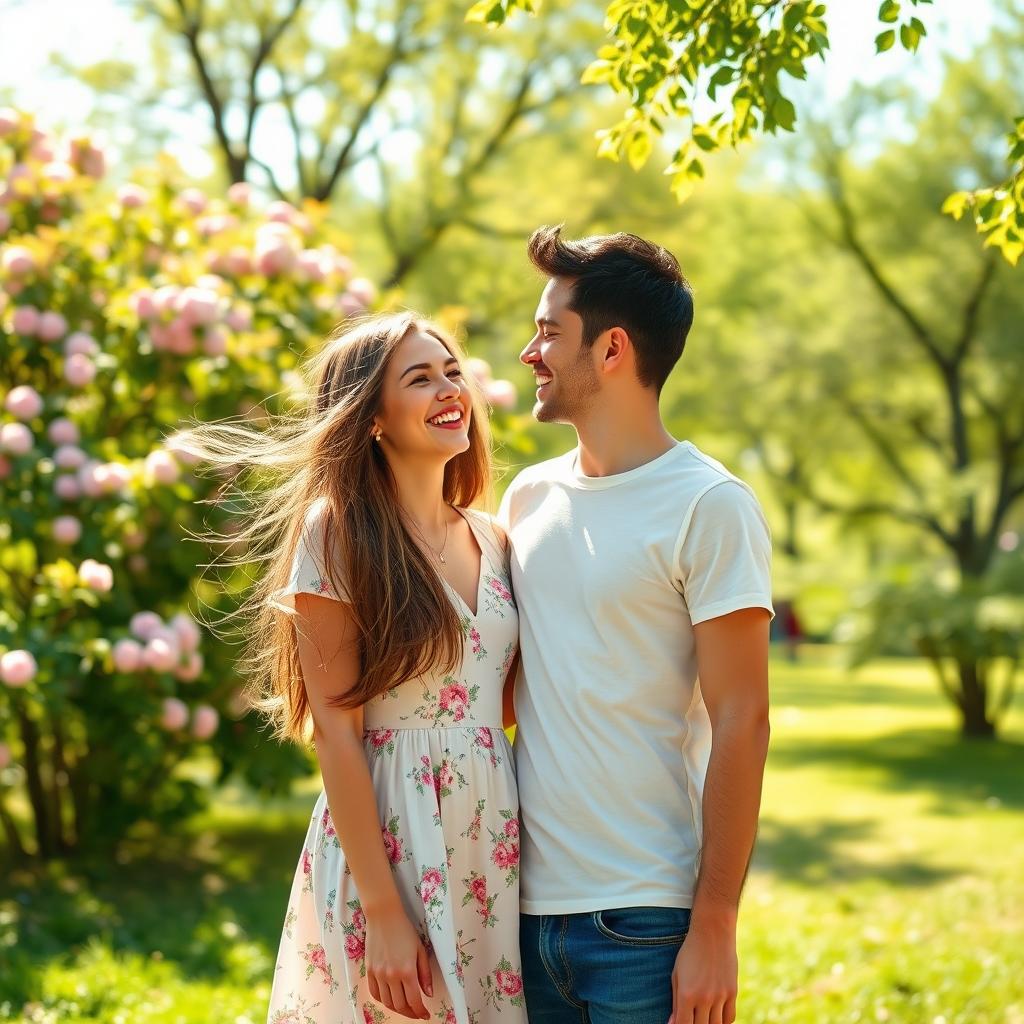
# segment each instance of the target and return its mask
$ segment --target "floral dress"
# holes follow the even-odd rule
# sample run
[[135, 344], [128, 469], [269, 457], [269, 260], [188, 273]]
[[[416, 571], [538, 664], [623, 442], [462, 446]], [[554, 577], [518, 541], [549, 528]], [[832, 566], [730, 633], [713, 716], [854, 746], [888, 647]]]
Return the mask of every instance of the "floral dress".
[[[445, 585], [464, 623], [463, 663], [457, 672], [409, 680], [364, 704], [365, 749], [376, 794], [382, 840], [406, 910], [431, 953], [434, 997], [422, 996], [433, 1020], [446, 1024], [526, 1023], [519, 954], [519, 817], [511, 747], [502, 728], [502, 687], [518, 646], [518, 616], [510, 588], [506, 556], [488, 516], [465, 509], [464, 514], [482, 551], [475, 613], [451, 586]], [[365, 964], [366, 919], [323, 793], [316, 803], [291, 890], [269, 1006], [268, 1024], [405, 1024], [409, 1019], [388, 1010], [369, 994]], [[315, 511], [297, 550], [290, 584], [275, 596], [275, 605], [291, 611], [296, 592], [335, 597], [322, 570], [322, 538], [317, 538]]]

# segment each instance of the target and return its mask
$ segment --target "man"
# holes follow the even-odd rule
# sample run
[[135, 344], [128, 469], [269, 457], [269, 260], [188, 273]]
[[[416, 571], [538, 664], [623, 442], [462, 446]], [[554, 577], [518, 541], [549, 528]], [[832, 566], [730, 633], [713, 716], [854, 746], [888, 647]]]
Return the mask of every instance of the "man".
[[657, 399], [682, 351], [693, 317], [692, 292], [670, 252], [628, 233], [565, 241], [557, 228], [541, 228], [529, 239], [530, 260], [549, 277], [536, 312], [536, 334], [519, 357], [536, 374], [536, 419], [573, 425], [580, 441], [573, 452], [523, 471], [508, 489], [500, 514], [511, 539], [513, 580], [521, 616], [522, 669], [516, 689], [517, 763], [523, 817], [521, 931], [525, 991], [530, 1024], [667, 1024], [732, 1024], [737, 1007], [737, 907], [754, 841], [768, 737], [767, 652], [771, 612], [769, 530], [751, 489], [690, 443], [675, 441], [661, 421]]

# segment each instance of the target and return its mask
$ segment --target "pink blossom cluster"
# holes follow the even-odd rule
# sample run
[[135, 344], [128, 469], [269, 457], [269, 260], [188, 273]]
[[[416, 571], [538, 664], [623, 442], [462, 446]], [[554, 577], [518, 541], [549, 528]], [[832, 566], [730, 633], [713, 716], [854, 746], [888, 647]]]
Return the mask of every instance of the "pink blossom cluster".
[[180, 612], [166, 622], [156, 612], [145, 610], [137, 613], [130, 619], [129, 628], [132, 635], [118, 640], [113, 646], [112, 654], [114, 666], [118, 672], [127, 673], [150, 671], [170, 673], [183, 682], [196, 681], [203, 669], [203, 657], [199, 650], [202, 635], [199, 627], [187, 613]]
[[0, 236], [10, 229], [11, 219], [6, 207], [14, 201], [29, 203], [38, 213], [39, 220], [48, 224], [56, 224], [77, 199], [77, 182], [82, 177], [100, 180], [106, 172], [106, 154], [87, 137], [73, 138], [62, 146], [48, 133], [34, 126], [33, 117], [10, 108], [0, 108], [0, 137], [11, 150], [14, 160], [5, 177], [0, 183]]
[[515, 408], [517, 401], [517, 390], [515, 385], [512, 381], [505, 379], [495, 379], [490, 364], [484, 359], [477, 357], [473, 357], [466, 360], [465, 369], [477, 384], [489, 404], [496, 409], [510, 411]]

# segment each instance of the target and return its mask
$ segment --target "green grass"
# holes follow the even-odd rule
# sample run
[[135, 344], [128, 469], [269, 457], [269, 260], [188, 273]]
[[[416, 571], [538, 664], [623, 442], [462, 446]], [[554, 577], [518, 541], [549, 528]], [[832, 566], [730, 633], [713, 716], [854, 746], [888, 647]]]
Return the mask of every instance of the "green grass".
[[[881, 661], [853, 676], [841, 669], [834, 651], [808, 651], [801, 665], [773, 664], [773, 734], [759, 845], [742, 913], [740, 1021], [747, 1023], [889, 1022], [896, 1024], [1024, 1024], [1024, 708], [1019, 702], [999, 744], [962, 741], [923, 664]], [[0, 882], [0, 1020], [126, 1024], [240, 1024], [262, 1021], [288, 886], [315, 789], [314, 781], [290, 800], [267, 803], [230, 788], [185, 837], [158, 846], [141, 842], [118, 863], [24, 872]]]

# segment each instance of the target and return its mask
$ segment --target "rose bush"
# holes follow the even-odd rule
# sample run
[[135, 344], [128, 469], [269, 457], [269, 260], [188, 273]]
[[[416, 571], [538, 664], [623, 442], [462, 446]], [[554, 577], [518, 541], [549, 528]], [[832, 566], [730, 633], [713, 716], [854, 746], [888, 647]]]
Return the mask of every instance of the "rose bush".
[[[374, 285], [356, 275], [343, 241], [315, 203], [299, 209], [278, 201], [261, 210], [244, 184], [219, 198], [185, 186], [174, 164], [165, 162], [115, 190], [103, 184], [105, 156], [87, 137], [60, 144], [21, 112], [0, 110], [0, 698], [0, 816], [10, 847], [47, 856], [120, 838], [137, 822], [165, 825], [199, 807], [203, 789], [181, 764], [199, 752], [220, 778], [237, 771], [257, 787], [279, 787], [308, 766], [300, 752], [261, 739], [257, 721], [241, 707], [233, 649], [196, 624], [233, 609], [232, 597], [202, 575], [212, 553], [191, 537], [210, 528], [230, 537], [232, 524], [228, 509], [200, 505], [222, 481], [197, 476], [188, 459], [174, 449], [173, 431], [183, 419], [258, 418], [294, 399], [294, 366], [308, 343], [375, 301]], [[30, 808], [34, 837], [20, 827], [24, 807]], [[239, 573], [227, 589], [240, 592], [245, 581]]]

